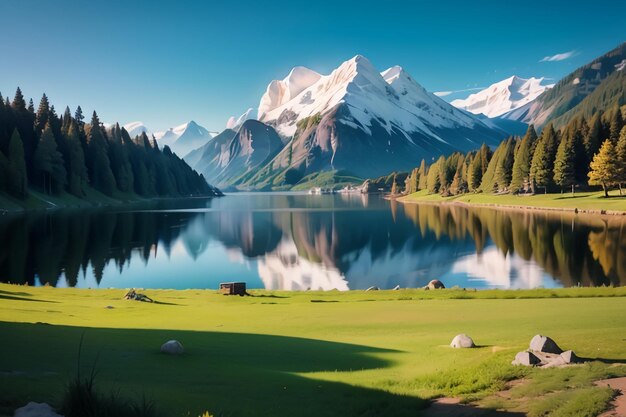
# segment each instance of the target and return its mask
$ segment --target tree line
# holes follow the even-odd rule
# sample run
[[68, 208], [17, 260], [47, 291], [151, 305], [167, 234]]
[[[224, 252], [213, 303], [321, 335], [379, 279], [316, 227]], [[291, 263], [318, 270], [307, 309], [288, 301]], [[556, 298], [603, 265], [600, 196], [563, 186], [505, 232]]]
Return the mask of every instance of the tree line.
[[192, 169], [166, 146], [160, 151], [155, 138], [148, 138], [146, 134], [131, 138], [128, 132], [117, 124], [106, 130], [94, 110], [90, 123], [86, 123], [81, 107], [77, 107], [73, 115], [67, 106], [62, 116], [58, 115], [44, 93], [36, 111], [32, 99], [27, 104], [21, 91], [18, 87], [13, 100], [0, 98], [0, 191], [19, 199], [27, 199], [30, 188], [51, 195], [67, 192], [80, 198], [88, 198], [89, 190], [93, 188], [108, 196], [134, 194], [146, 197], [166, 196], [215, 195], [218, 191], [206, 183], [204, 177]]
[[[626, 181], [626, 128], [620, 107], [606, 113], [598, 111], [588, 120], [583, 117], [575, 118], [557, 132], [550, 123], [538, 134], [531, 124], [523, 137], [508, 137], [493, 151], [484, 143], [479, 150], [466, 153], [454, 153], [447, 157], [442, 156], [435, 162], [428, 164], [424, 160], [405, 179], [403, 192], [407, 194], [422, 190], [447, 196], [473, 192], [506, 193], [514, 194], [573, 190], [577, 187], [602, 186], [606, 197], [611, 188], [618, 187], [622, 195], [622, 188]], [[391, 194], [400, 193], [400, 188], [395, 179]]]

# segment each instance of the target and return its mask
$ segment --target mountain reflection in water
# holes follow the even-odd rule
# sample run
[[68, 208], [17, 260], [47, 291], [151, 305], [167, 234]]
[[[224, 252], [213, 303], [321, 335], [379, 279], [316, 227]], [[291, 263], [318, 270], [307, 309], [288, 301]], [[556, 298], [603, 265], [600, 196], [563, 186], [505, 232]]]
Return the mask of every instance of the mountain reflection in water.
[[216, 288], [220, 281], [243, 280], [252, 288], [299, 290], [363, 289], [372, 286], [383, 288], [424, 286], [431, 279], [441, 279], [446, 285], [476, 288], [524, 288], [587, 285], [624, 285], [626, 281], [626, 220], [619, 217], [599, 217], [532, 211], [505, 211], [454, 206], [404, 205], [367, 195], [327, 195], [317, 196], [283, 193], [250, 193], [209, 200], [197, 199], [178, 202], [161, 202], [144, 210], [64, 210], [0, 218], [0, 280], [4, 282], [92, 287], [197, 288]]

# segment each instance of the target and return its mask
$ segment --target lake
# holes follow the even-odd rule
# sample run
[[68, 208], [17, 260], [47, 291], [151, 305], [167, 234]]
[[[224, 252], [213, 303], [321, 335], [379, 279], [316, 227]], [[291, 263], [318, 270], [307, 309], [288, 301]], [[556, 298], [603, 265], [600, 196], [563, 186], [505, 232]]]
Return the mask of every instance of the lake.
[[385, 200], [380, 195], [311, 195], [292, 193], [237, 193], [222, 198], [156, 202], [145, 207], [58, 211], [0, 216], [0, 281], [62, 287], [216, 288], [223, 281], [246, 281], [249, 287], [282, 290], [336, 290], [425, 286], [431, 279], [440, 279], [447, 287], [486, 288], [518, 288], [626, 285], [626, 220], [620, 216], [606, 217], [532, 211], [509, 211], [454, 206], [406, 205]]

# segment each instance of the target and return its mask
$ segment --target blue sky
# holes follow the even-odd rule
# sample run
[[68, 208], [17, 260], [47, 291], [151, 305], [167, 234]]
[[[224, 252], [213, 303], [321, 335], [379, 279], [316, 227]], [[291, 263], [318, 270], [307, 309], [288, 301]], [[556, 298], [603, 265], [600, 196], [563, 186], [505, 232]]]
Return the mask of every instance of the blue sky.
[[[212, 130], [221, 130], [229, 116], [256, 106], [269, 81], [284, 77], [293, 66], [302, 64], [325, 74], [356, 53], [364, 55], [381, 71], [392, 65], [401, 65], [429, 91], [450, 91], [485, 86], [513, 75], [559, 78], [626, 40], [626, 2], [599, 0], [593, 2], [559, 1], [432, 1], [399, 1], [381, 2], [326, 0], [311, 2], [245, 0], [205, 2], [62, 1], [0, 0], [0, 18], [4, 35], [0, 47], [0, 93], [12, 96], [17, 85], [37, 103], [45, 91], [60, 112], [67, 103], [72, 108], [79, 104], [88, 112], [96, 109], [104, 121], [143, 121], [153, 130], [163, 129], [192, 119]], [[540, 62], [543, 58], [574, 51], [567, 59]]]

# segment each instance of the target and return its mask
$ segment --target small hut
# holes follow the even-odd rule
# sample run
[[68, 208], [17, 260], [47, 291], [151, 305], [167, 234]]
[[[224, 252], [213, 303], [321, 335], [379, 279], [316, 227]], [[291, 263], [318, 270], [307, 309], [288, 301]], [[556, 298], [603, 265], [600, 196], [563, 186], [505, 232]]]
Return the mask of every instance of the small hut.
[[219, 283], [219, 293], [226, 295], [236, 295], [243, 296], [247, 294], [246, 289], [246, 282], [227, 282], [225, 283]]

